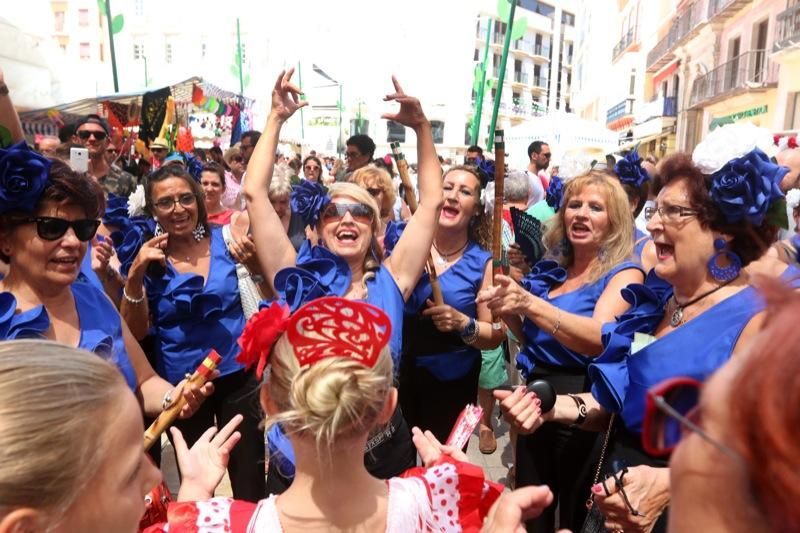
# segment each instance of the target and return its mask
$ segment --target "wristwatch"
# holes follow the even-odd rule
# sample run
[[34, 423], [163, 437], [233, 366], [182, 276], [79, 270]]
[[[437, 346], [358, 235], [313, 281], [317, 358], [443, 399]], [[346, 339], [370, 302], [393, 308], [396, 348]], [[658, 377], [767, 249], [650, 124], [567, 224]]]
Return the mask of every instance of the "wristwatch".
[[466, 327], [461, 331], [460, 335], [465, 344], [470, 344], [474, 343], [477, 339], [478, 333], [478, 326], [477, 322], [474, 318], [470, 318], [468, 323]]
[[587, 407], [585, 401], [579, 396], [571, 394], [567, 395], [574, 400], [578, 409], [578, 416], [575, 421], [570, 427], [573, 428], [579, 428], [583, 424], [587, 417]]

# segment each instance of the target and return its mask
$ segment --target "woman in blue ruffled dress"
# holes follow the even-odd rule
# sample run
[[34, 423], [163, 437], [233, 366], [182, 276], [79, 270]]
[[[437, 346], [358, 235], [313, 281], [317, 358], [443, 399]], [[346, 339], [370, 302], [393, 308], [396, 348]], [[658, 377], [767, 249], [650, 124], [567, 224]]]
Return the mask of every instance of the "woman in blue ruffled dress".
[[476, 403], [482, 359], [480, 350], [496, 348], [505, 337], [503, 329], [493, 327], [491, 314], [486, 304], [478, 305], [475, 301], [478, 291], [491, 285], [491, 253], [487, 251], [491, 242], [491, 226], [480, 200], [482, 182], [477, 170], [468, 166], [456, 166], [448, 170], [443, 179], [444, 202], [436, 228], [436, 234], [430, 251], [444, 300], [443, 305], [434, 305], [429, 275], [423, 275], [406, 304], [399, 390], [401, 407], [409, 425], [430, 430], [441, 442], [445, 442], [460, 413], [466, 405]]
[[[668, 459], [649, 456], [642, 448], [641, 439], [646, 390], [668, 378], [686, 376], [703, 382], [760, 329], [763, 304], [751, 286], [744, 266], [761, 257], [778, 233], [772, 222], [774, 214], [783, 209], [778, 185], [785, 170], [771, 163], [765, 154], [757, 149], [730, 161], [707, 177], [687, 154], [674, 154], [663, 161], [659, 171], [664, 184], [653, 207], [647, 213], [649, 230], [657, 248], [657, 265], [648, 275], [644, 284], [632, 284], [622, 292], [631, 309], [603, 327], [603, 353], [588, 367], [593, 392], [572, 397], [559, 395], [553, 410], [542, 415], [531, 400], [516, 392], [505, 398], [501, 405], [519, 431], [533, 432], [545, 424], [576, 424], [593, 431], [606, 431], [611, 412], [617, 416], [602, 468], [622, 481], [596, 484], [591, 491], [605, 517], [606, 527], [611, 530], [638, 531], [666, 531], [666, 512], [670, 500]], [[799, 271], [790, 266], [783, 274], [787, 279], [795, 279]]]
[[149, 177], [145, 189], [147, 208], [157, 218], [156, 237], [142, 243], [144, 232], [131, 229], [123, 240], [121, 255], [127, 260], [123, 267], [128, 276], [121, 304], [121, 312], [137, 339], [143, 339], [149, 332], [153, 338], [157, 372], [169, 382], [176, 383], [198, 366], [213, 349], [223, 358], [218, 367], [219, 377], [214, 380], [216, 393], [191, 419], [177, 424], [191, 446], [212, 424], [222, 426], [239, 413], [245, 417], [240, 428], [242, 439], [232, 453], [228, 469], [234, 497], [257, 502], [265, 493], [263, 466], [264, 449], [263, 434], [259, 428], [259, 411], [256, 394], [258, 384], [252, 372], [246, 372], [236, 358], [240, 351], [238, 341], [245, 323], [236, 270], [236, 261], [228, 250], [221, 228], [209, 226], [201, 186], [180, 165], [166, 165]]
[[[587, 370], [594, 357], [602, 352], [601, 326], [626, 310], [629, 305], [620, 295], [620, 290], [631, 283], [641, 282], [645, 277], [632, 256], [633, 223], [626, 194], [616, 179], [604, 173], [592, 171], [565, 183], [560, 207], [544, 238], [550, 257], [538, 262], [520, 286], [506, 276], [497, 276], [494, 287], [481, 293], [477, 301], [487, 304], [492, 311], [501, 316], [524, 345], [517, 358], [517, 365], [528, 383], [538, 379], [548, 380], [558, 393], [574, 395], [587, 392], [590, 386]], [[586, 512], [583, 503], [590, 484], [586, 475], [589, 456], [597, 434], [557, 424], [548, 424], [539, 432], [521, 431], [516, 446], [516, 486], [548, 484], [557, 499], [537, 521], [528, 526], [531, 531], [553, 531], [556, 523], [555, 509], [559, 505], [559, 527], [578, 529]], [[503, 401], [510, 392], [495, 390], [495, 396]], [[511, 397], [522, 395], [525, 388], [519, 388]]]
[[[8, 275], [0, 281], [0, 340], [44, 338], [97, 353], [113, 362], [123, 375], [130, 389], [136, 393], [145, 414], [156, 415], [162, 411], [165, 399], [173, 390], [173, 385], [157, 376], [114, 305], [102, 291], [89, 283], [76, 281], [90, 240], [95, 236], [104, 204], [103, 190], [91, 178], [74, 172], [63, 161], [49, 161], [20, 143], [0, 152], [0, 257], [10, 265]], [[186, 417], [211, 390], [211, 386], [186, 393], [193, 405], [183, 413]]]
[[[383, 309], [391, 318], [393, 326], [390, 347], [395, 368], [399, 368], [402, 339], [403, 307], [420, 278], [430, 249], [442, 199], [441, 170], [436, 154], [430, 125], [417, 99], [406, 95], [394, 79], [396, 93], [387, 96], [386, 100], [400, 103], [400, 112], [383, 116], [412, 128], [417, 134], [420, 200], [419, 206], [389, 258], [384, 260], [378, 242], [380, 206], [368, 192], [355, 184], [335, 183], [327, 193], [319, 184], [305, 180], [294, 188], [292, 202], [293, 211], [302, 214], [311, 226], [316, 228], [321, 246], [312, 248], [308, 243], [296, 253], [267, 197], [274, 166], [274, 158], [281, 128], [293, 113], [307, 103], [299, 100], [299, 91], [290, 81], [292, 69], [279, 76], [272, 93], [272, 109], [261, 137], [250, 160], [244, 191], [258, 257], [265, 277], [272, 285], [275, 293], [293, 307], [315, 297], [333, 295], [365, 300]], [[387, 427], [368, 441], [367, 466], [374, 475], [385, 479], [398, 474], [413, 464], [415, 455], [408, 428], [398, 408]]]

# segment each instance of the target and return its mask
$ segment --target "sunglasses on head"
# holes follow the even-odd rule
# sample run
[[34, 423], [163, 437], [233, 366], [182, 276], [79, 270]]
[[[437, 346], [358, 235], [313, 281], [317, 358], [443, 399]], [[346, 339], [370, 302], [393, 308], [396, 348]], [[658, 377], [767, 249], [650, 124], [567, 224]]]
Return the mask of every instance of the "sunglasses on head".
[[330, 203], [324, 210], [322, 214], [322, 220], [326, 222], [333, 220], [340, 220], [349, 212], [353, 219], [359, 222], [368, 224], [372, 222], [373, 216], [373, 211], [369, 206], [358, 203]]
[[91, 219], [67, 220], [62, 218], [52, 217], [28, 217], [15, 220], [24, 223], [36, 223], [37, 233], [41, 239], [49, 241], [54, 241], [59, 239], [64, 236], [69, 228], [72, 228], [76, 236], [80, 241], [85, 242], [90, 241], [95, 235], [100, 223], [98, 219]]
[[379, 188], [367, 188], [366, 190], [368, 191], [371, 196], [375, 197], [382, 193], [383, 193], [383, 189]]
[[90, 131], [85, 130], [77, 132], [78, 137], [82, 140], [88, 140], [92, 135], [96, 140], [100, 141], [104, 140], [107, 136], [106, 132], [100, 131]]

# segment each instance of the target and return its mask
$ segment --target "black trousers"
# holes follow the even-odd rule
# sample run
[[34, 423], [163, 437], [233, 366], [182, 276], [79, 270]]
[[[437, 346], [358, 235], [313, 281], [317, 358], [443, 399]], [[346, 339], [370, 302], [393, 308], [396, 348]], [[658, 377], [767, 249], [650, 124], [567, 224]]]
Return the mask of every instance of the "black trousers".
[[418, 427], [423, 430], [430, 430], [440, 442], [445, 443], [459, 415], [467, 405], [476, 403], [481, 364], [481, 358], [477, 357], [470, 369], [463, 377], [450, 381], [441, 381], [427, 369], [416, 365], [412, 357], [404, 356], [399, 378], [399, 402], [409, 427]]
[[256, 502], [264, 498], [266, 493], [264, 463], [265, 452], [264, 433], [260, 428], [261, 418], [261, 410], [258, 397], [259, 384], [252, 372], [239, 371], [214, 380], [215, 391], [201, 406], [191, 418], [179, 421], [175, 424], [182, 433], [188, 446], [192, 446], [208, 428], [214, 425], [220, 428], [238, 414], [242, 414], [245, 418], [238, 428], [242, 437], [231, 453], [228, 469], [234, 499]]
[[[538, 518], [526, 524], [528, 531], [554, 533], [556, 526], [556, 508], [558, 507], [558, 527], [579, 531], [586, 514], [585, 502], [589, 496], [593, 473], [591, 466], [597, 462], [592, 456], [594, 444], [598, 437], [598, 433], [579, 430], [555, 423], [545, 423], [532, 435], [518, 435], [516, 453], [516, 486], [548, 485], [554, 495], [554, 501]], [[587, 392], [589, 383], [585, 375], [569, 375], [549, 373], [532, 375], [529, 380], [544, 379], [550, 382], [559, 394]]]

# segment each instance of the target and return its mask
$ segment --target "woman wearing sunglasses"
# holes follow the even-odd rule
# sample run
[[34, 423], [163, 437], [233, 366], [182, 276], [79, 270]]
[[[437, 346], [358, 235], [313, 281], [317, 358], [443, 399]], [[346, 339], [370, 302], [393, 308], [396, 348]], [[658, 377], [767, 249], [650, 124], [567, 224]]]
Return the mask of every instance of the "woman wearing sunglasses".
[[146, 207], [156, 220], [156, 236], [142, 244], [137, 254], [130, 254], [131, 263], [127, 265], [128, 277], [123, 293], [121, 312], [136, 337], [142, 340], [149, 332], [153, 336], [157, 371], [169, 382], [176, 383], [198, 366], [212, 349], [222, 356], [213, 401], [206, 402], [193, 419], [178, 424], [190, 444], [196, 442], [208, 427], [215, 424], [223, 425], [240, 413], [245, 416], [241, 428], [242, 440], [233, 453], [229, 471], [234, 494], [238, 498], [255, 501], [264, 495], [263, 467], [258, 471], [264, 456], [263, 434], [258, 427], [259, 421], [252, 394], [258, 385], [252, 373], [246, 372], [236, 358], [240, 350], [237, 341], [243, 330], [245, 322], [236, 269], [236, 262], [227, 248], [221, 227], [210, 227], [201, 186], [179, 165], [166, 165], [148, 178], [145, 188]]
[[387, 171], [374, 165], [369, 165], [356, 170], [349, 180], [365, 189], [374, 198], [378, 205], [380, 210], [380, 218], [381, 226], [380, 235], [378, 235], [378, 243], [383, 247], [385, 232], [388, 222], [395, 219], [393, 209], [396, 198], [391, 177]]
[[[146, 414], [157, 415], [175, 394], [173, 386], [156, 375], [116, 308], [104, 294], [90, 283], [76, 282], [87, 247], [100, 225], [98, 218], [104, 207], [103, 191], [92, 178], [73, 172], [67, 164], [57, 160], [49, 161], [19, 144], [0, 151], [0, 164], [4, 170], [0, 177], [0, 257], [9, 264], [8, 275], [0, 281], [0, 340], [31, 338], [47, 338], [94, 352], [111, 360], [123, 375], [129, 388], [136, 393]], [[208, 386], [202, 390], [186, 391], [192, 407], [182, 413], [187, 416], [212, 389]]]
[[[266, 279], [272, 284], [277, 295], [286, 292], [280, 282], [286, 281], [285, 277], [276, 277], [279, 271], [309, 260], [309, 268], [327, 265], [334, 269], [312, 283], [316, 295], [335, 294], [346, 298], [365, 300], [384, 310], [392, 320], [391, 354], [397, 363], [401, 352], [403, 307], [421, 276], [431, 244], [438, 212], [442, 202], [441, 171], [436, 154], [430, 125], [417, 99], [405, 95], [395, 79], [395, 93], [387, 96], [386, 100], [400, 102], [400, 112], [383, 116], [414, 129], [417, 133], [421, 199], [419, 207], [389, 258], [384, 260], [376, 239], [380, 231], [379, 205], [367, 191], [352, 183], [336, 183], [330, 187], [329, 196], [309, 194], [303, 201], [293, 199], [293, 209], [307, 213], [318, 233], [321, 249], [305, 247], [297, 254], [268, 198], [268, 194], [281, 125], [308, 102], [299, 101], [299, 89], [290, 83], [293, 69], [279, 75], [272, 93], [272, 110], [250, 162], [244, 192], [252, 224], [257, 253]], [[398, 474], [415, 461], [407, 427], [398, 409], [393, 416], [384, 439], [378, 439], [366, 460], [371, 471], [383, 478]], [[301, 182], [292, 195], [316, 184]], [[291, 279], [308, 279], [305, 274]]]
[[670, 500], [669, 474], [665, 459], [650, 455], [640, 446], [647, 389], [667, 378], [686, 375], [702, 382], [730, 358], [736, 347], [745, 344], [760, 327], [762, 306], [743, 267], [761, 256], [775, 237], [778, 229], [769, 222], [772, 206], [781, 206], [778, 185], [785, 171], [773, 163], [757, 148], [734, 159], [714, 162], [698, 156], [717, 143], [717, 136], [712, 136], [694, 152], [697, 164], [687, 154], [674, 154], [663, 161], [660, 172], [663, 183], [654, 207], [647, 209], [648, 227], [656, 246], [658, 262], [642, 285], [631, 285], [623, 290], [623, 296], [631, 305], [631, 309], [603, 328], [604, 352], [589, 368], [593, 394], [558, 396], [554, 409], [544, 415], [518, 390], [504, 399], [501, 405], [521, 432], [532, 432], [547, 420], [598, 431], [606, 430], [610, 412], [619, 417], [602, 465], [607, 473], [616, 473], [621, 482], [607, 482], [624, 489], [606, 498], [603, 486], [593, 488], [609, 529], [631, 531], [666, 530], [666, 508]]

